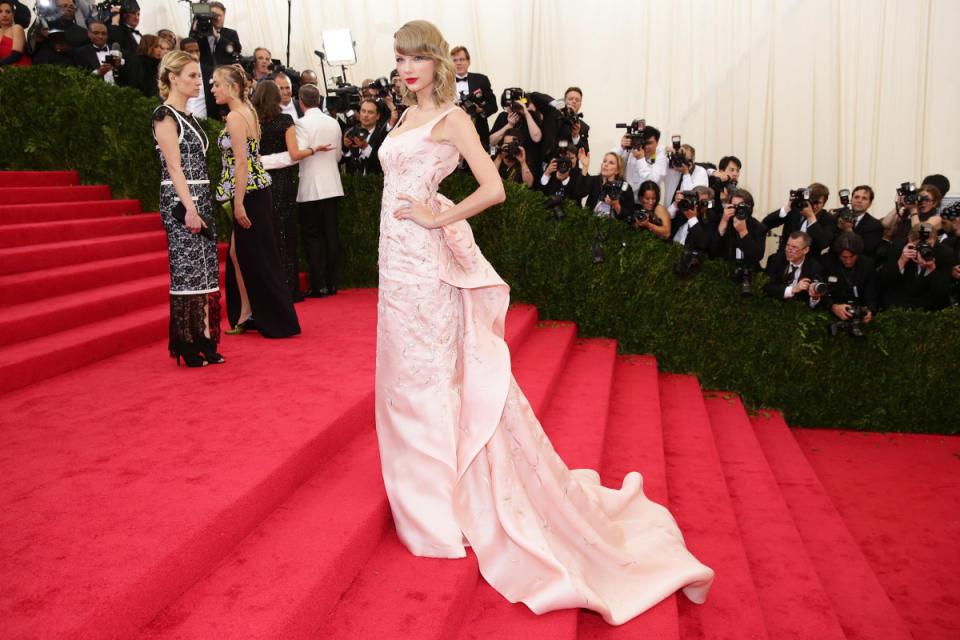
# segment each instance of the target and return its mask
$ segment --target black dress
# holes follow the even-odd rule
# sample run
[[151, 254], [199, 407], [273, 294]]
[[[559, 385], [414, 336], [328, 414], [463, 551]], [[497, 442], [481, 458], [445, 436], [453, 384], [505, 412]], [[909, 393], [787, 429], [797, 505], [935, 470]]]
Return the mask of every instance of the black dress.
[[[297, 219], [294, 214], [294, 206], [297, 190], [297, 168], [294, 166], [267, 171], [272, 178], [273, 229], [286, 283], [295, 302], [303, 299], [300, 289], [299, 274]], [[293, 119], [287, 114], [281, 114], [262, 127], [261, 142], [261, 152], [265, 155], [287, 151], [285, 135], [287, 130], [295, 125]]]
[[[250, 229], [234, 224], [232, 240], [252, 312], [253, 324], [262, 336], [273, 338], [283, 338], [299, 334], [301, 330], [290, 293], [284, 279], [273, 231], [270, 177], [262, 166], [258, 139], [247, 139], [246, 144], [248, 177], [244, 199], [244, 208], [251, 223]], [[224, 129], [217, 140], [222, 154], [223, 172], [217, 189], [218, 199], [224, 201], [232, 200], [235, 188], [245, 188], [235, 184], [235, 157], [230, 137]], [[235, 327], [239, 320], [241, 304], [233, 261], [228, 259], [226, 273], [227, 308], [230, 325]]]
[[[219, 342], [220, 306], [218, 254], [216, 241], [202, 234], [193, 234], [171, 214], [180, 201], [169, 175], [165, 157], [157, 146], [161, 168], [160, 199], [161, 216], [167, 235], [170, 278], [170, 298], [171, 310], [169, 335], [171, 356], [177, 344], [196, 344], [202, 340], [209, 315], [209, 333], [214, 343]], [[157, 123], [168, 117], [174, 118], [178, 129], [181, 166], [198, 213], [216, 237], [207, 169], [206, 154], [209, 143], [204, 132], [192, 115], [178, 111], [168, 105], [161, 105], [154, 110], [152, 120]]]

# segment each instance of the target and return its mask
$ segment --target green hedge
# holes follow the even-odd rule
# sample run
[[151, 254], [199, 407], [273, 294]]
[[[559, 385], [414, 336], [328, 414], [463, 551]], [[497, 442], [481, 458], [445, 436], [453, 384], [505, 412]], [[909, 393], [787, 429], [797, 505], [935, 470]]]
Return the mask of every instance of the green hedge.
[[[681, 249], [615, 222], [601, 222], [605, 262], [593, 265], [589, 251], [597, 221], [588, 212], [568, 203], [566, 219], [559, 221], [542, 207], [542, 195], [508, 184], [506, 202], [470, 220], [478, 241], [487, 257], [512, 288], [512, 300], [536, 304], [543, 317], [574, 320], [584, 336], [617, 338], [622, 352], [655, 354], [662, 370], [696, 374], [705, 388], [738, 391], [749, 407], [780, 409], [794, 426], [958, 434], [960, 403], [952, 385], [960, 359], [960, 314], [952, 310], [935, 313], [893, 310], [878, 315], [862, 339], [827, 335], [828, 316], [797, 304], [774, 301], [759, 292], [764, 276], [756, 278], [754, 297], [742, 299], [724, 264], [707, 260], [699, 276], [679, 281], [672, 273]], [[80, 71], [51, 68], [11, 69], [0, 74], [0, 136], [7, 142], [0, 169], [77, 169], [85, 183], [109, 183], [117, 196], [140, 198], [146, 210], [156, 209], [159, 168], [149, 129], [149, 116], [156, 103], [131, 90], [110, 87]], [[377, 242], [381, 188], [379, 177], [344, 177], [345, 198], [341, 201], [342, 285], [373, 287], [377, 285]], [[454, 175], [445, 181], [440, 190], [457, 202], [476, 186], [470, 176]], [[211, 177], [219, 172], [219, 157], [214, 148], [210, 155]], [[214, 140], [219, 124], [207, 121]]]

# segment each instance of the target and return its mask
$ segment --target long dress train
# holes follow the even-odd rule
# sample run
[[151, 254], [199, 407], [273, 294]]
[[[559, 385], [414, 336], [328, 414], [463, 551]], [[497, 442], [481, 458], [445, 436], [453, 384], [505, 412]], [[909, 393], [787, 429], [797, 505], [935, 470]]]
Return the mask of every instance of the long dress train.
[[611, 624], [622, 624], [681, 588], [693, 602], [704, 602], [714, 574], [688, 551], [670, 512], [643, 496], [641, 475], [628, 473], [620, 491], [602, 487], [594, 470], [569, 470], [556, 453], [511, 374], [509, 349], [503, 339], [509, 289], [477, 248], [466, 220], [434, 231], [391, 215], [400, 205], [397, 194], [405, 194], [440, 211], [453, 204], [437, 192], [437, 185], [456, 167], [459, 157], [455, 146], [433, 141], [432, 129], [449, 110], [418, 128], [401, 128], [386, 138], [379, 152], [384, 174], [379, 246], [379, 286], [376, 397], [377, 430], [385, 486], [400, 539], [414, 554], [435, 557], [464, 557], [466, 541], [475, 550], [483, 577], [511, 602], [522, 601], [537, 613], [576, 606], [596, 610]]

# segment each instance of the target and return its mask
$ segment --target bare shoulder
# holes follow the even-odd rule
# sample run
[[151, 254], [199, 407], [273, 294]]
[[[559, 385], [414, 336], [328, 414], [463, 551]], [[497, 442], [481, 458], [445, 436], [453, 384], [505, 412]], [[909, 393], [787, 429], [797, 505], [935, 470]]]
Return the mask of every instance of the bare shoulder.
[[457, 108], [451, 111], [443, 118], [434, 132], [434, 139], [438, 141], [444, 141], [462, 139], [462, 137], [470, 132], [476, 132], [471, 119], [464, 110]]

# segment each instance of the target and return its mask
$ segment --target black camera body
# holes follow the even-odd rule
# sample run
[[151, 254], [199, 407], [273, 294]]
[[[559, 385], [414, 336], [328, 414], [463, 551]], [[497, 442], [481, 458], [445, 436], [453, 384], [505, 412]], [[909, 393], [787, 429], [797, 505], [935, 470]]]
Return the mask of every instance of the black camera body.
[[521, 145], [518, 140], [513, 140], [511, 142], [499, 145], [496, 149], [498, 153], [504, 153], [509, 156], [515, 158], [519, 156]]
[[752, 277], [754, 273], [754, 269], [752, 265], [745, 263], [741, 260], [738, 260], [731, 274], [731, 279], [739, 283], [740, 287], [740, 296], [745, 297], [752, 296]]
[[918, 256], [927, 262], [934, 260], [935, 256], [933, 245], [928, 241], [932, 234], [932, 229], [925, 224], [920, 226], [918, 231], [919, 237], [915, 247]]
[[698, 207], [698, 194], [693, 191], [682, 191], [682, 199], [677, 202], [676, 207], [679, 212], [683, 212], [690, 211]]
[[846, 306], [850, 308], [853, 317], [847, 320], [839, 320], [828, 327], [831, 336], [836, 336], [842, 331], [853, 337], [863, 337], [865, 324], [864, 320], [869, 310], [868, 308], [855, 301], [846, 301]]
[[857, 217], [849, 206], [850, 200], [850, 191], [846, 189], [840, 189], [838, 195], [842, 206], [836, 212], [838, 216], [838, 220], [848, 223], [853, 224]]
[[336, 87], [328, 90], [326, 100], [327, 108], [340, 112], [354, 110], [359, 110], [362, 100], [361, 94], [359, 88], [353, 85], [346, 83], [338, 82]]
[[601, 188], [599, 198], [601, 202], [607, 197], [614, 201], [618, 201], [626, 190], [630, 188], [629, 184], [625, 181], [620, 179], [615, 179], [604, 182]]
[[799, 188], [790, 191], [790, 210], [798, 213], [804, 209], [810, 202], [810, 190], [806, 188]]
[[648, 211], [646, 210], [640, 209], [635, 211], [631, 219], [626, 221], [632, 224], [634, 222], [642, 223], [647, 222], [658, 227], [661, 224], [659, 219], [656, 214], [655, 210]]
[[897, 196], [902, 197], [904, 205], [916, 205], [918, 201], [918, 192], [915, 184], [910, 182], [904, 182], [897, 189]]
[[460, 107], [471, 116], [483, 116], [483, 103], [485, 99], [484, 89], [480, 88], [476, 88], [473, 93], [467, 93], [462, 95], [460, 99]]
[[548, 197], [543, 203], [543, 207], [548, 210], [553, 212], [556, 219], [560, 220], [566, 217], [563, 208], [564, 196], [559, 194]]
[[361, 140], [366, 140], [369, 134], [368, 130], [360, 124], [358, 123], [350, 127], [345, 133], [345, 137], [350, 138], [355, 138]]
[[637, 149], [642, 148], [645, 142], [645, 131], [646, 127], [645, 120], [641, 118], [636, 119], [629, 123], [619, 123], [615, 124], [615, 128], [621, 128], [626, 129], [625, 135], [630, 139], [631, 149]]
[[560, 174], [564, 174], [568, 173], [572, 170], [573, 166], [573, 160], [565, 155], [561, 155], [556, 158], [556, 173]]
[[747, 220], [752, 214], [753, 207], [745, 202], [740, 202], [734, 206], [734, 218], [741, 220]]
[[672, 136], [672, 149], [667, 151], [667, 155], [670, 168], [677, 170], [682, 168], [691, 166], [693, 162], [692, 159], [687, 158], [681, 149], [681, 136]]
[[960, 218], [960, 201], [958, 201], [953, 204], [945, 208], [940, 211], [940, 215], [942, 219], [947, 220], [954, 221]]
[[501, 106], [504, 110], [512, 111], [516, 113], [523, 113], [524, 109], [520, 103], [526, 103], [528, 100], [525, 91], [521, 88], [514, 87], [504, 89], [502, 93], [500, 102]]
[[674, 267], [674, 274], [678, 277], [686, 277], [695, 275], [700, 272], [702, 265], [702, 259], [699, 251], [687, 248], [683, 252], [679, 263]]

